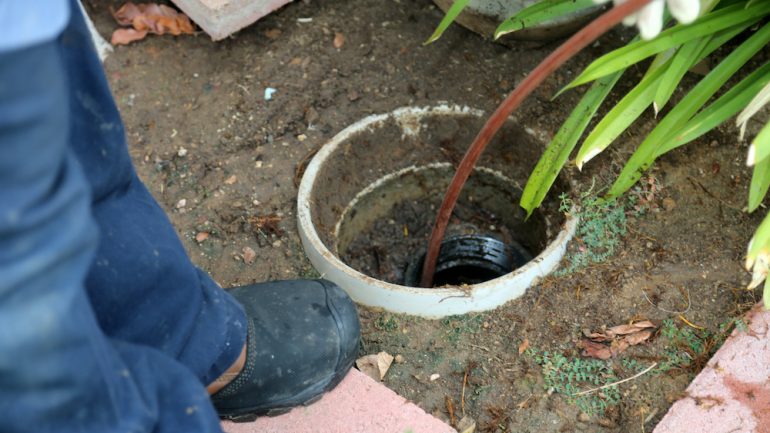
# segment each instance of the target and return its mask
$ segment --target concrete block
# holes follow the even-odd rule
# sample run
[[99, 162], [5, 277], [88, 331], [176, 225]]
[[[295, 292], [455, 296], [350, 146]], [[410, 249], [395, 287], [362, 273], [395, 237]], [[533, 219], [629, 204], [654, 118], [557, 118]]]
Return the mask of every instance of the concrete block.
[[275, 417], [262, 417], [251, 423], [242, 423], [222, 422], [222, 428], [227, 433], [457, 433], [453, 428], [425, 412], [417, 406], [407, 401], [388, 388], [356, 370], [352, 370], [339, 385], [317, 402], [307, 407], [299, 407], [286, 414]]
[[255, 22], [264, 16], [290, 2], [292, 0], [172, 0], [174, 4], [186, 14], [199, 26], [216, 41], [222, 39]]

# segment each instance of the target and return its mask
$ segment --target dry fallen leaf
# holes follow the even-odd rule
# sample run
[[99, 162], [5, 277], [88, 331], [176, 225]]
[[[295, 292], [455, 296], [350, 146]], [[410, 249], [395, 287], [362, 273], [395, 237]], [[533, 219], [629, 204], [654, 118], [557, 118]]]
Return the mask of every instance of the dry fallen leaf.
[[149, 32], [160, 35], [168, 33], [174, 35], [195, 33], [193, 25], [187, 16], [168, 6], [151, 3], [144, 3], [136, 4], [129, 2], [121, 6], [117, 11], [113, 12], [113, 16], [119, 25], [132, 27], [127, 29], [118, 29], [112, 34], [111, 43], [115, 45], [126, 44], [144, 38]]
[[600, 359], [604, 360], [608, 359], [612, 357], [612, 353], [609, 346], [599, 343], [594, 342], [590, 340], [583, 339], [578, 342], [578, 347], [583, 349], [582, 353], [581, 351], [582, 356]]
[[[584, 331], [585, 338], [578, 343], [578, 347], [583, 349], [582, 355], [588, 357], [603, 359], [607, 359], [617, 356], [631, 346], [640, 344], [649, 340], [657, 326], [652, 321], [641, 321], [631, 324], [627, 324], [615, 326], [605, 330], [604, 332], [594, 332]], [[609, 342], [609, 345], [603, 343]]]
[[232, 175], [225, 180], [224, 183], [228, 185], [232, 185], [236, 183], [237, 179], [236, 175]]
[[344, 34], [340, 32], [336, 32], [335, 35], [333, 42], [333, 46], [338, 49], [343, 47], [345, 43], [345, 38]]
[[393, 361], [394, 357], [386, 352], [383, 351], [378, 353], [364, 356], [356, 360], [356, 367], [363, 373], [375, 380], [382, 381]]
[[519, 345], [518, 350], [519, 355], [523, 354], [526, 351], [530, 344], [527, 338], [525, 338], [523, 342]]

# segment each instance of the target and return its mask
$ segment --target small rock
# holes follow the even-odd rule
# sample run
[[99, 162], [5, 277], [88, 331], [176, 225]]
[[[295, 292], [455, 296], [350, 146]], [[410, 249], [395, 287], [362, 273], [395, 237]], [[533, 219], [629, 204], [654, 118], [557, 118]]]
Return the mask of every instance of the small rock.
[[359, 93], [355, 90], [349, 90], [347, 94], [348, 99], [352, 102], [358, 100], [360, 97]]
[[242, 255], [241, 255], [245, 263], [249, 264], [253, 263], [256, 257], [256, 252], [251, 248], [247, 246], [242, 249]]
[[204, 241], [208, 238], [210, 234], [207, 232], [200, 232], [195, 236], [195, 240], [200, 243]]
[[582, 422], [587, 423], [590, 421], [590, 417], [587, 413], [583, 412], [579, 412], [581, 413], [578, 416], [578, 421]]
[[277, 240], [273, 242], [272, 245], [274, 248], [280, 248], [282, 246], [282, 242], [279, 240]]
[[178, 150], [177, 154], [179, 157], [183, 157], [187, 155], [188, 151], [186, 148], [182, 147], [181, 146]]
[[307, 139], [307, 135], [303, 134], [299, 134], [297, 137], [297, 139], [301, 142], [305, 141]]
[[180, 199], [176, 204], [176, 208], [179, 209], [181, 209], [185, 207], [187, 202], [186, 203], [186, 199]]
[[432, 374], [431, 374], [429, 378], [430, 381], [435, 381], [439, 379], [440, 377], [440, 375], [436, 373]]
[[224, 183], [228, 185], [232, 185], [236, 183], [237, 179], [236, 175], [232, 175], [225, 180]]
[[676, 201], [669, 197], [667, 197], [662, 200], [662, 204], [663, 208], [667, 211], [669, 211], [673, 210], [676, 206]]
[[394, 359], [394, 361], [398, 364], [402, 364], [405, 362], [405, 358], [400, 354], [397, 354]]
[[333, 42], [334, 47], [338, 49], [343, 47], [345, 43], [345, 38], [344, 34], [340, 32], [336, 32], [335, 35]]
[[472, 417], [468, 416], [464, 416], [457, 424], [457, 433], [474, 433], [476, 428], [476, 421]]
[[279, 29], [275, 28], [265, 31], [264, 33], [266, 37], [272, 40], [276, 40], [282, 33], [283, 32]]
[[255, 164], [255, 168], [262, 168], [263, 164], [263, 161], [256, 161]]

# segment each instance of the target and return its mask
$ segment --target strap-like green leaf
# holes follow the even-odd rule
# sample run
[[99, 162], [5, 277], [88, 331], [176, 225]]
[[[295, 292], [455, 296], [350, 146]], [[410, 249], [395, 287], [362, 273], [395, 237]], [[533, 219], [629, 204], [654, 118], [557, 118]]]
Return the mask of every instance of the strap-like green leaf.
[[443, 33], [462, 11], [471, 0], [456, 0], [452, 5], [432, 35], [424, 43], [424, 45], [430, 44], [440, 38]]
[[582, 10], [596, 6], [593, 0], [545, 0], [536, 2], [529, 6], [519, 11], [505, 20], [499, 25], [494, 34], [494, 38], [497, 39], [502, 36], [525, 28], [530, 28], [534, 26], [578, 12]]
[[747, 256], [747, 258], [751, 260], [756, 259], [757, 255], [763, 250], [770, 249], [770, 212], [763, 220], [752, 238]]
[[[770, 160], [767, 159], [756, 164], [755, 164], [749, 189], [749, 197], [748, 208], [749, 212], [753, 212], [759, 205], [770, 187]], [[765, 139], [768, 139], [767, 135], [770, 135], [768, 124], [764, 126], [760, 135], [764, 132], [766, 136]]]
[[741, 110], [761, 88], [770, 82], [770, 61], [754, 71], [694, 117], [670, 140], [665, 140], [663, 144], [658, 150], [656, 158], [670, 151], [694, 140], [721, 124]]
[[770, 161], [770, 129], [767, 128], [770, 123], [767, 123], [760, 131], [751, 143], [755, 153], [754, 158], [754, 164], [759, 164], [764, 161]]
[[530, 176], [524, 189], [520, 204], [526, 210], [529, 217], [535, 208], [539, 207], [568, 158], [596, 111], [624, 72], [620, 71], [595, 81], [591, 87], [585, 94], [549, 144]]
[[[668, 51], [658, 55], [656, 59], [640, 82], [608, 113], [601, 120], [584, 142], [576, 158], [579, 165], [586, 155], [593, 154], [603, 150], [623, 132], [632, 122], [636, 120], [653, 101], [658, 89], [665, 84], [664, 80], [673, 78], [669, 72], [672, 67], [677, 68], [678, 74], [683, 72], [681, 66], [672, 64], [679, 55], [665, 55]], [[684, 45], [684, 49], [688, 49], [696, 53], [695, 58], [691, 57], [686, 61], [693, 65], [706, 57], [717, 48], [744, 30], [749, 24], [744, 24], [723, 30], [712, 36], [692, 41]], [[681, 75], [674, 84], [678, 84], [681, 79]], [[684, 71], [689, 67], [685, 66]]]
[[692, 40], [686, 43], [677, 51], [656, 90], [653, 102], [654, 111], [656, 115], [666, 104], [684, 76], [691, 67], [696, 64], [701, 52], [702, 52], [710, 40], [712, 36], [710, 35], [701, 38]]
[[571, 88], [591, 81], [615, 71], [625, 68], [655, 54], [680, 45], [693, 39], [709, 35], [724, 29], [747, 22], [756, 22], [770, 12], [770, 1], [763, 1], [745, 9], [742, 3], [714, 11], [702, 17], [692, 24], [686, 25], [678, 25], [661, 33], [658, 37], [651, 40], [632, 43], [609, 53], [592, 62], [581, 74], [565, 88]]
[[737, 125], [740, 129], [740, 135], [741, 139], [744, 137], [745, 131], [748, 121], [770, 101], [770, 85], [760, 90], [754, 98], [749, 103], [737, 117], [736, 122]]
[[608, 146], [632, 123], [637, 119], [652, 102], [657, 88], [667, 68], [661, 67], [645, 77], [608, 112], [594, 128], [584, 141], [576, 156], [576, 162], [580, 168], [587, 155], [595, 155], [603, 150]]
[[659, 149], [666, 140], [678, 133], [681, 128], [733, 74], [770, 41], [770, 24], [766, 24], [732, 52], [691, 90], [657, 125], [639, 146], [625, 166], [608, 193], [609, 197], [617, 197], [637, 182], [641, 175], [654, 161]]

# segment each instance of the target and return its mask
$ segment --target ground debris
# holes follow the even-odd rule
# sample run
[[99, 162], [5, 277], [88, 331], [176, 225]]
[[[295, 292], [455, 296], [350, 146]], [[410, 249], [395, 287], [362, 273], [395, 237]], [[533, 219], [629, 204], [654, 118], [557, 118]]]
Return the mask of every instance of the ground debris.
[[457, 424], [457, 429], [458, 433], [474, 433], [476, 429], [476, 421], [472, 417], [468, 416], [464, 416]]
[[376, 354], [365, 355], [356, 360], [356, 367], [363, 373], [375, 380], [379, 381], [383, 380], [395, 357], [386, 352], [383, 351]]
[[187, 16], [168, 6], [151, 3], [134, 4], [133, 2], [127, 2], [116, 11], [112, 11], [113, 16], [119, 25], [131, 28], [121, 28], [114, 31], [110, 41], [114, 45], [125, 45], [135, 41], [143, 39], [150, 33], [161, 35], [168, 33], [173, 35], [190, 34], [194, 33], [193, 25]]
[[250, 223], [254, 230], [267, 236], [273, 234], [279, 237], [284, 236], [284, 231], [278, 226], [282, 219], [281, 217], [274, 213], [273, 214], [252, 216], [248, 217], [248, 222]]
[[256, 258], [256, 252], [251, 248], [247, 246], [242, 249], [242, 253], [241, 256], [243, 260], [246, 264], [252, 264]]
[[582, 356], [605, 360], [616, 356], [631, 346], [640, 344], [650, 339], [657, 325], [648, 320], [627, 324], [612, 327], [601, 332], [589, 332], [587, 329], [583, 331], [585, 338], [578, 342], [578, 347], [582, 349]]

